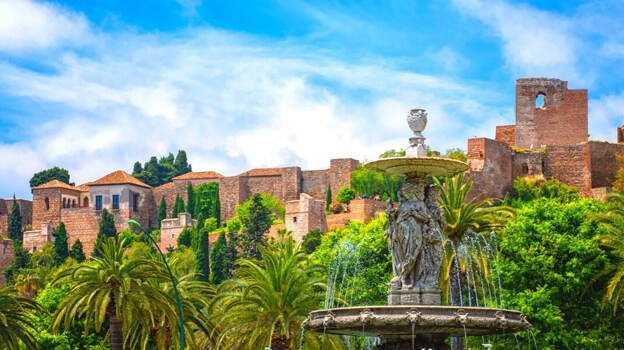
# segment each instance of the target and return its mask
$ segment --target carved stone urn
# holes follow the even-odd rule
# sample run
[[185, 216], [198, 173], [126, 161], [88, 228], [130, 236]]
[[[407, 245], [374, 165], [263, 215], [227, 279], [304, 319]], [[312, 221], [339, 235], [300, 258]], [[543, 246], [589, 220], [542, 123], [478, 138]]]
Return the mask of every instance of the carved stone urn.
[[424, 109], [414, 108], [416, 109], [411, 109], [409, 114], [407, 115], [407, 119], [408, 125], [413, 132], [415, 137], [422, 137], [421, 132], [425, 129], [427, 122], [427, 114]]

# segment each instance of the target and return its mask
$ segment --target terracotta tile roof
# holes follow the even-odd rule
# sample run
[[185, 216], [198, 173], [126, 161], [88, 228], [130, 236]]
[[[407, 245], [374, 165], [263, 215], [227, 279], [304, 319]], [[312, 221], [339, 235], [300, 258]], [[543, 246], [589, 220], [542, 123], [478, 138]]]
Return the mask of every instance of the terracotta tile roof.
[[173, 178], [173, 180], [182, 180], [203, 179], [218, 178], [225, 177], [221, 174], [213, 171], [206, 171], [202, 172], [190, 172]]
[[173, 182], [168, 182], [170, 183], [166, 183], [155, 188], [153, 189], [156, 190], [164, 190], [175, 187]]
[[82, 192], [88, 192], [88, 190], [90, 182], [86, 183], [85, 183], [78, 186], [75, 187]]
[[58, 180], [55, 179], [48, 182], [39, 186], [32, 188], [35, 189], [58, 188], [62, 188], [79, 191], [79, 189], [75, 187]]
[[255, 168], [257, 169], [252, 169], [246, 172], [239, 174], [239, 176], [281, 176], [282, 174], [282, 169], [284, 168]]
[[148, 188], [152, 187], [146, 184], [134, 177], [122, 170], [118, 170], [103, 177], [93, 182], [89, 183], [89, 186], [105, 185], [120, 184], [131, 184]]

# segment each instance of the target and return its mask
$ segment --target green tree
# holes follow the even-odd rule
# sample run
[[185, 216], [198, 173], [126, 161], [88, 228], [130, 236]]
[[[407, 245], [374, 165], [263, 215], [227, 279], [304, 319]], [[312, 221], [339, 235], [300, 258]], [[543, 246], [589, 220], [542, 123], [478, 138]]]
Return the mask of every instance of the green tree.
[[242, 246], [242, 253], [244, 257], [260, 259], [261, 255], [259, 248], [266, 245], [265, 239], [265, 235], [269, 230], [273, 220], [270, 210], [264, 205], [260, 194], [254, 194], [248, 201], [237, 208], [237, 209], [243, 229], [239, 239]]
[[242, 227], [240, 219], [235, 217], [226, 222], [227, 230], [227, 245], [228, 277], [232, 277], [234, 271], [238, 267], [236, 263], [238, 259], [240, 243], [239, 240], [239, 233]]
[[69, 256], [75, 260], [80, 263], [84, 261], [86, 258], [83, 248], [82, 241], [81, 243], [80, 239], [76, 239], [76, 240], [72, 246], [70, 252], [69, 251]]
[[53, 236], [55, 239], [53, 244], [54, 248], [54, 261], [56, 266], [60, 266], [69, 256], [68, 237], [67, 232], [65, 228], [65, 224], [61, 221], [53, 233]]
[[398, 151], [394, 149], [390, 149], [381, 154], [380, 154], [378, 158], [382, 159], [384, 158], [399, 157], [403, 157], [406, 155], [406, 151], [403, 149], [398, 150]]
[[161, 199], [159, 206], [157, 219], [158, 221], [158, 226], [159, 230], [161, 228], [162, 220], [166, 219], [167, 217], [167, 210], [165, 198], [166, 197], [162, 196]]
[[271, 248], [260, 247], [262, 261], [244, 259], [240, 260], [240, 268], [236, 270], [234, 278], [224, 281], [220, 286], [212, 304], [218, 324], [222, 325], [223, 332], [218, 345], [223, 348], [254, 349], [268, 347], [275, 350], [294, 349], [300, 344], [301, 324], [306, 319], [309, 312], [315, 309], [324, 298], [324, 278], [320, 277], [320, 267], [307, 262], [305, 254], [294, 241], [290, 235], [281, 237]]
[[209, 243], [209, 230], [205, 227], [196, 233], [196, 238], [194, 244], [194, 249], [196, 257], [196, 272], [198, 280], [206, 282], [209, 282], [210, 274], [210, 266]]
[[36, 187], [46, 183], [53, 180], [58, 180], [65, 183], [73, 186], [74, 184], [70, 182], [70, 176], [68, 170], [55, 166], [55, 167], [35, 173], [30, 180], [30, 187]]
[[190, 227], [184, 227], [178, 236], [177, 241], [177, 246], [179, 247], [181, 246], [192, 247], [192, 242], [195, 229], [194, 229]]
[[94, 246], [94, 249], [92, 255], [97, 255], [102, 248], [103, 242], [112, 237], [115, 238], [117, 237], [117, 233], [114, 220], [114, 215], [107, 210], [108, 209], [103, 209], [98, 223], [99, 225], [99, 229]]
[[307, 254], [312, 254], [321, 243], [322, 235], [323, 237], [323, 233], [320, 229], [316, 229], [311, 231], [304, 235], [301, 243], [303, 251]]
[[459, 148], [454, 148], [450, 149], [447, 149], [443, 157], [457, 160], [465, 162], [467, 161], [467, 157], [466, 153], [463, 149]]
[[351, 173], [351, 187], [359, 194], [363, 197], [367, 197], [371, 198], [379, 195], [382, 200], [390, 198], [394, 201], [398, 201], [398, 192], [403, 185], [405, 180], [404, 176], [400, 175], [395, 175], [374, 171], [360, 165], [356, 170]]
[[331, 205], [332, 201], [332, 195], [331, 186], [328, 186], [326, 193], [325, 206], [325, 210], [328, 211], [329, 211], [329, 206]]
[[13, 259], [10, 265], [5, 269], [4, 274], [6, 280], [8, 285], [15, 283], [14, 278], [18, 273], [21, 269], [30, 268], [31, 266], [31, 258], [30, 254], [27, 250], [23, 248], [21, 241], [14, 241], [13, 245], [14, 255]]
[[[604, 294], [605, 279], [601, 273], [608, 265], [608, 255], [599, 248], [600, 238], [606, 231], [595, 221], [587, 219], [587, 215], [602, 213], [605, 209], [602, 203], [586, 199], [581, 199], [567, 203], [555, 198], [539, 198], [522, 205], [515, 220], [511, 221], [501, 233], [498, 259], [501, 283], [504, 288], [503, 292], [504, 308], [518, 310], [524, 313], [533, 326], [531, 333], [539, 341], [540, 349], [611, 349], [620, 348], [623, 341], [624, 325], [621, 317], [612, 317], [600, 311], [600, 301]], [[506, 344], [502, 339], [494, 344], [494, 348], [511, 348], [516, 346], [517, 340], [508, 339]], [[532, 335], [520, 333], [516, 336], [526, 344]]]
[[174, 207], [172, 213], [172, 218], [177, 218], [178, 216], [178, 214], [185, 212], [185, 207], [184, 202], [182, 198], [178, 193], [176, 196], [176, 198], [174, 203]]
[[190, 182], [187, 185], [187, 212], [188, 212], [194, 217], [192, 218], [197, 218], [194, 216], [195, 212], [195, 203], [196, 205], [195, 193], [194, 188]]
[[13, 199], [13, 203], [12, 207], [11, 212], [8, 219], [8, 236], [10, 240], [23, 242], [22, 219], [20, 208], [18, 205], [14, 194]]
[[344, 187], [340, 188], [338, 192], [336, 197], [337, 201], [344, 204], [348, 207], [349, 203], [356, 197], [356, 191], [349, 187]]
[[178, 176], [192, 171], [192, 167], [189, 163], [188, 165], [186, 152], [183, 150], [179, 150], [175, 158], [175, 160], [173, 164], [175, 171], [175, 176]]
[[0, 348], [8, 350], [17, 350], [22, 349], [21, 344], [29, 349], [39, 349], [36, 340], [36, 323], [35, 314], [46, 312], [39, 304], [31, 300], [17, 296], [15, 288], [4, 288], [0, 290]]
[[[487, 233], [504, 227], [507, 222], [515, 216], [515, 212], [513, 208], [505, 206], [493, 206], [498, 201], [493, 198], [482, 198], [478, 196], [469, 200], [468, 194], [472, 186], [472, 176], [464, 181], [464, 173], [452, 177], [447, 177], [444, 186], [437, 178], [433, 178], [434, 184], [439, 190], [441, 199], [440, 204], [448, 226], [444, 230], [445, 237], [452, 242], [451, 249], [445, 250], [448, 269], [442, 271], [442, 282], [443, 291], [446, 287], [450, 288], [450, 304], [456, 306], [462, 306], [461, 294], [464, 287], [462, 283], [463, 278], [457, 278], [454, 276], [465, 276], [466, 271], [462, 271], [461, 267], [467, 264], [461, 262], [457, 249], [469, 233]], [[463, 337], [452, 337], [452, 349], [463, 349]], [[470, 249], [473, 245], [467, 244], [466, 247]]]
[[608, 196], [607, 210], [594, 216], [606, 229], [601, 236], [599, 241], [601, 246], [609, 259], [609, 264], [607, 264], [601, 273], [609, 278], [604, 294], [603, 301], [603, 306], [609, 304], [614, 315], [615, 315], [624, 295], [624, 193], [612, 192]]
[[[150, 330], [157, 321], [155, 317], [162, 312], [167, 314], [169, 320], [176, 321], [176, 310], [172, 307], [175, 303], [163, 290], [146, 281], [147, 277], [152, 282], [170, 282], [169, 276], [165, 268], [154, 260], [137, 258], [129, 260], [124, 259], [124, 242], [110, 237], [102, 245], [99, 253], [92, 257], [91, 263], [84, 263], [61, 270], [53, 282], [53, 286], [69, 282], [72, 287], [60, 303], [52, 319], [52, 328], [56, 331], [62, 329], [69, 330], [78, 319], [84, 318], [86, 327], [92, 323], [95, 327], [96, 331], [100, 331], [107, 320], [109, 327], [111, 350], [122, 350], [125, 344], [137, 338], [138, 334], [130, 334], [123, 331], [139, 325], [143, 330]], [[177, 324], [170, 324], [172, 336], [177, 336]], [[148, 340], [149, 333], [142, 337]]]
[[520, 177], [513, 181], [513, 193], [518, 202], [527, 202], [539, 198], [552, 198], [562, 202], [567, 203], [581, 199], [578, 189], [564, 184], [555, 179], [546, 180], [542, 178], [538, 178]]
[[219, 235], [219, 236], [214, 245], [213, 250], [211, 256], [211, 283], [214, 285], [218, 285], [225, 280], [228, 276], [228, 252], [227, 248], [226, 235], [223, 230]]
[[199, 218], [201, 214], [205, 218], [213, 217], [217, 219], [218, 226], [221, 226], [220, 210], [219, 187], [218, 182], [210, 182], [198, 185], [195, 189], [195, 193], [196, 203], [194, 217]]

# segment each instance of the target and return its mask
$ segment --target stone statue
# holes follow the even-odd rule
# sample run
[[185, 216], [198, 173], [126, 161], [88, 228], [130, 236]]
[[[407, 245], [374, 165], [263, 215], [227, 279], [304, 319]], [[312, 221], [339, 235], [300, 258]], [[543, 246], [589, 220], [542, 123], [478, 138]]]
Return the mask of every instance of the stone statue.
[[421, 181], [408, 182], [399, 193], [400, 204], [396, 210], [390, 204], [386, 210], [389, 221], [385, 236], [389, 238], [389, 246], [392, 253], [393, 277], [390, 287], [396, 290], [415, 289], [423, 289], [428, 290], [438, 288], [438, 278], [443, 256], [443, 238], [442, 228], [446, 226], [443, 214], [436, 204], [437, 198], [436, 188], [428, 187], [424, 179], [418, 179]]

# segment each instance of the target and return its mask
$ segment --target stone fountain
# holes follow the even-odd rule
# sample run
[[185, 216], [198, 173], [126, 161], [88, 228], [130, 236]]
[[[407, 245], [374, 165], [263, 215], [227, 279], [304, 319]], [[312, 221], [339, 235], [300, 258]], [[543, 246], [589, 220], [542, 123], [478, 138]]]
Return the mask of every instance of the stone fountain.
[[438, 205], [438, 188], [427, 185], [426, 176], [442, 176], [453, 175], [468, 169], [467, 164], [460, 161], [436, 157], [426, 157], [425, 138], [422, 134], [427, 122], [427, 112], [422, 109], [412, 109], [407, 117], [408, 125], [413, 132], [405, 157], [398, 157], [382, 159], [365, 164], [370, 169], [406, 176], [405, 186], [399, 191], [399, 203], [397, 209], [390, 202], [387, 209], [388, 225], [386, 232], [392, 257], [393, 277], [388, 286], [388, 305], [378, 306], [362, 306], [326, 309], [313, 311], [303, 325], [304, 329], [325, 334], [378, 337], [382, 340], [379, 350], [425, 349], [447, 350], [446, 339], [451, 336], [485, 335], [511, 333], [528, 330], [532, 327], [522, 314], [517, 311], [493, 308], [454, 306], [442, 306], [438, 280], [444, 252], [443, 246], [444, 242], [443, 231], [446, 226], [444, 216]]

